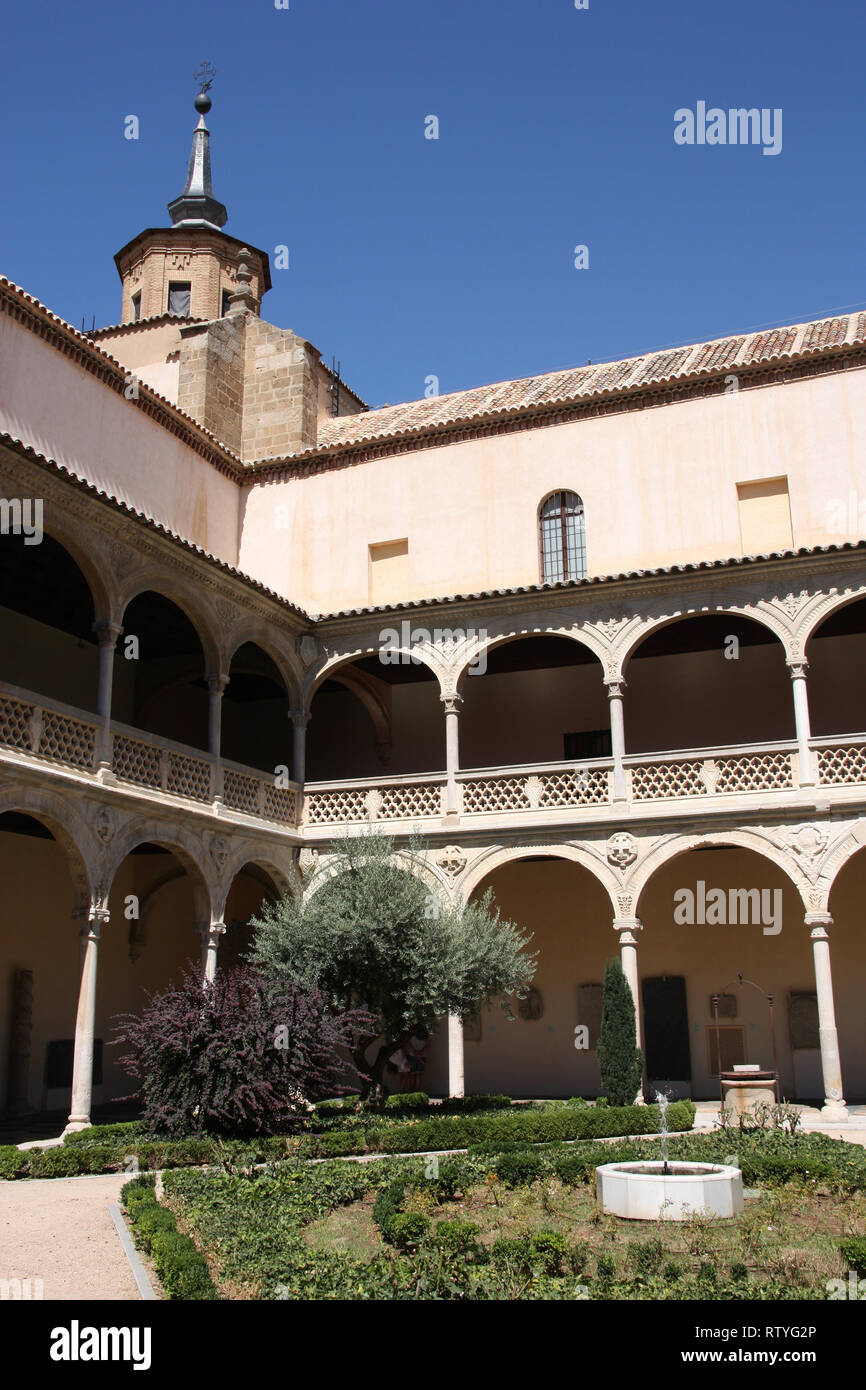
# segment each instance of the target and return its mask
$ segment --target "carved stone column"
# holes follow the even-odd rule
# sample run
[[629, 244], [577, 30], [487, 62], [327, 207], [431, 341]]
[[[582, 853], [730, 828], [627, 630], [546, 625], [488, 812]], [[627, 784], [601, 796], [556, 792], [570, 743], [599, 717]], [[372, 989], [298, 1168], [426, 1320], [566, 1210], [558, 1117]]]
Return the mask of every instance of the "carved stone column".
[[221, 674], [208, 676], [207, 681], [209, 696], [209, 723], [208, 746], [209, 752], [216, 757], [220, 757], [221, 741], [221, 718], [222, 696], [229, 681], [228, 676]]
[[92, 626], [98, 638], [99, 650], [97, 712], [102, 723], [97, 739], [97, 775], [101, 781], [113, 780], [111, 776], [111, 732], [110, 728], [112, 697], [114, 659], [116, 644], [123, 628], [106, 621], [96, 623]]
[[831, 914], [822, 912], [808, 912], [804, 919], [812, 940], [818, 1011], [820, 1053], [825, 1097], [821, 1114], [830, 1119], [844, 1123], [849, 1117], [843, 1093], [832, 981], [828, 928], [832, 923]]
[[799, 778], [801, 787], [815, 785], [815, 777], [812, 754], [809, 746], [811, 735], [806, 672], [809, 664], [804, 660], [795, 660], [787, 662], [791, 678], [800, 774]]
[[312, 714], [299, 709], [291, 709], [290, 716], [293, 727], [292, 780], [298, 783], [302, 786], [305, 780], [306, 770], [306, 730]]
[[222, 768], [220, 763], [221, 745], [221, 723], [222, 697], [229, 680], [228, 676], [221, 674], [207, 676], [209, 696], [209, 715], [208, 748], [210, 753], [216, 760], [212, 775], [212, 798], [217, 808], [222, 804], [223, 788]]
[[456, 775], [459, 770], [459, 712], [463, 697], [455, 693], [448, 693], [440, 696], [445, 709], [446, 761], [446, 818], [457, 818], [459, 814], [459, 793]]
[[624, 728], [623, 695], [626, 685], [623, 679], [612, 680], [608, 679], [605, 683], [608, 691], [612, 755], [614, 763], [613, 772], [613, 798], [615, 802], [626, 801], [626, 782], [623, 762], [625, 751], [624, 742]]
[[451, 1015], [448, 1020], [448, 1069], [449, 1097], [453, 1098], [465, 1096], [464, 1049], [464, 1037], [462, 1020], [458, 1017]]
[[220, 936], [226, 933], [226, 927], [223, 921], [213, 921], [208, 924], [201, 925], [196, 928], [201, 938], [201, 970], [203, 980], [213, 981], [217, 967], [217, 955]]
[[109, 912], [103, 901], [94, 901], [86, 911], [86, 920], [80, 929], [81, 943], [81, 974], [75, 1030], [71, 1108], [65, 1132], [71, 1132], [87, 1128], [91, 1125], [92, 1087], [98, 952], [102, 926], [109, 921]]

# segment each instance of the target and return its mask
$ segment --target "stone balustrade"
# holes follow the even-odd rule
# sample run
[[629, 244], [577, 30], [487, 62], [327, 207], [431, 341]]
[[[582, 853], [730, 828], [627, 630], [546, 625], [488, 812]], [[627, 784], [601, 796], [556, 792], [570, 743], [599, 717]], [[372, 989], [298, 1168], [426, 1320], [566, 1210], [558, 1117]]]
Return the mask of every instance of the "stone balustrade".
[[279, 786], [273, 776], [113, 721], [106, 733], [98, 717], [0, 682], [0, 749], [12, 749], [96, 778], [100, 759], [109, 777], [121, 785], [127, 784], [212, 808], [217, 804], [232, 811], [295, 828], [298, 822], [299, 789], [295, 783]]
[[[90, 776], [124, 785], [289, 827], [331, 828], [375, 822], [397, 825], [440, 822], [446, 815], [446, 772], [311, 783], [280, 786], [273, 776], [112, 721], [107, 732], [97, 717], [0, 682], [0, 750], [14, 750], [49, 766], [62, 766]], [[613, 759], [464, 770], [457, 773], [457, 815], [461, 820], [521, 817], [528, 822], [573, 812], [583, 820], [598, 814], [611, 819], [624, 802], [651, 812], [653, 805], [687, 802], [691, 811], [750, 793], [795, 792], [800, 788], [798, 746], [791, 742], [684, 750], [625, 757], [622, 796], [617, 800]], [[854, 786], [866, 783], [866, 734], [812, 739], [818, 786]]]

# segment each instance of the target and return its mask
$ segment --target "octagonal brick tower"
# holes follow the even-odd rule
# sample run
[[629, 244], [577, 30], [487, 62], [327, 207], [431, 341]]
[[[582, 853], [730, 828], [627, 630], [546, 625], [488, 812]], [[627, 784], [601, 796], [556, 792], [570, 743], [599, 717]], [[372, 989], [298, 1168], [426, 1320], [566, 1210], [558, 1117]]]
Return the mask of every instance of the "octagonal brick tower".
[[271, 286], [268, 254], [232, 237], [221, 231], [227, 220], [226, 207], [214, 197], [211, 176], [209, 132], [204, 119], [212, 104], [207, 91], [201, 91], [194, 101], [200, 118], [194, 132], [186, 183], [182, 193], [167, 205], [172, 221], [171, 228], [148, 228], [117, 252], [115, 260], [123, 288], [121, 323], [128, 324], [170, 316], [212, 321], [225, 315], [231, 294], [237, 289], [237, 265], [241, 248], [247, 247], [255, 312], [259, 312], [262, 296]]

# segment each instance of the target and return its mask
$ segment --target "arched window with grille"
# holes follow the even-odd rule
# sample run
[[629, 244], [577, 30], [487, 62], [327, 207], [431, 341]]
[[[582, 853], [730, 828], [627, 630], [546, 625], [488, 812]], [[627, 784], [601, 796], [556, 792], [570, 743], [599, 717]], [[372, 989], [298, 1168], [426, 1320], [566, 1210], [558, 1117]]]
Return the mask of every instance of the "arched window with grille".
[[546, 582], [580, 579], [586, 576], [586, 551], [584, 505], [581, 498], [574, 492], [559, 491], [547, 496], [539, 510], [539, 540], [541, 581]]

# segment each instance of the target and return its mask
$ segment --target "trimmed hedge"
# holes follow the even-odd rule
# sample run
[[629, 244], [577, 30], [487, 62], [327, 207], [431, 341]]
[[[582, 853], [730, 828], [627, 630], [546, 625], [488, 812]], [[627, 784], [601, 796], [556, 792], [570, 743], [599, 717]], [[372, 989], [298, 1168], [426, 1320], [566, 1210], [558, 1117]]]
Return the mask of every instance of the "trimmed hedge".
[[[658, 1133], [659, 1127], [658, 1106], [648, 1106], [591, 1108], [564, 1107], [550, 1112], [511, 1113], [500, 1116], [478, 1116], [431, 1118], [378, 1131], [371, 1129], [366, 1132], [367, 1149], [372, 1152], [394, 1153], [463, 1148], [471, 1144], [522, 1142], [528, 1144], [629, 1135]], [[692, 1129], [696, 1109], [691, 1101], [679, 1101], [668, 1107], [668, 1127], [671, 1132]]]
[[218, 1297], [205, 1261], [190, 1238], [178, 1232], [173, 1212], [157, 1202], [152, 1177], [138, 1177], [123, 1187], [121, 1197], [131, 1224], [136, 1244], [150, 1256], [163, 1289], [170, 1300], [214, 1300]]
[[[572, 1140], [655, 1133], [660, 1127], [657, 1106], [584, 1108], [570, 1105], [540, 1111], [513, 1107], [507, 1097], [466, 1097], [468, 1114], [441, 1114], [427, 1108], [424, 1117], [395, 1123], [339, 1129], [298, 1137], [278, 1136], [247, 1141], [223, 1141], [216, 1139], [144, 1139], [136, 1125], [98, 1126], [66, 1137], [63, 1145], [47, 1150], [19, 1150], [14, 1146], [0, 1146], [0, 1179], [60, 1177], [128, 1170], [134, 1159], [142, 1170], [206, 1165], [241, 1166], [295, 1157], [307, 1159], [374, 1153], [403, 1153], [484, 1146], [488, 1150]], [[691, 1101], [677, 1101], [668, 1108], [668, 1122], [671, 1132], [692, 1128], [695, 1110]], [[482, 1102], [486, 1110], [505, 1109], [508, 1101], [508, 1113], [471, 1113]]]

